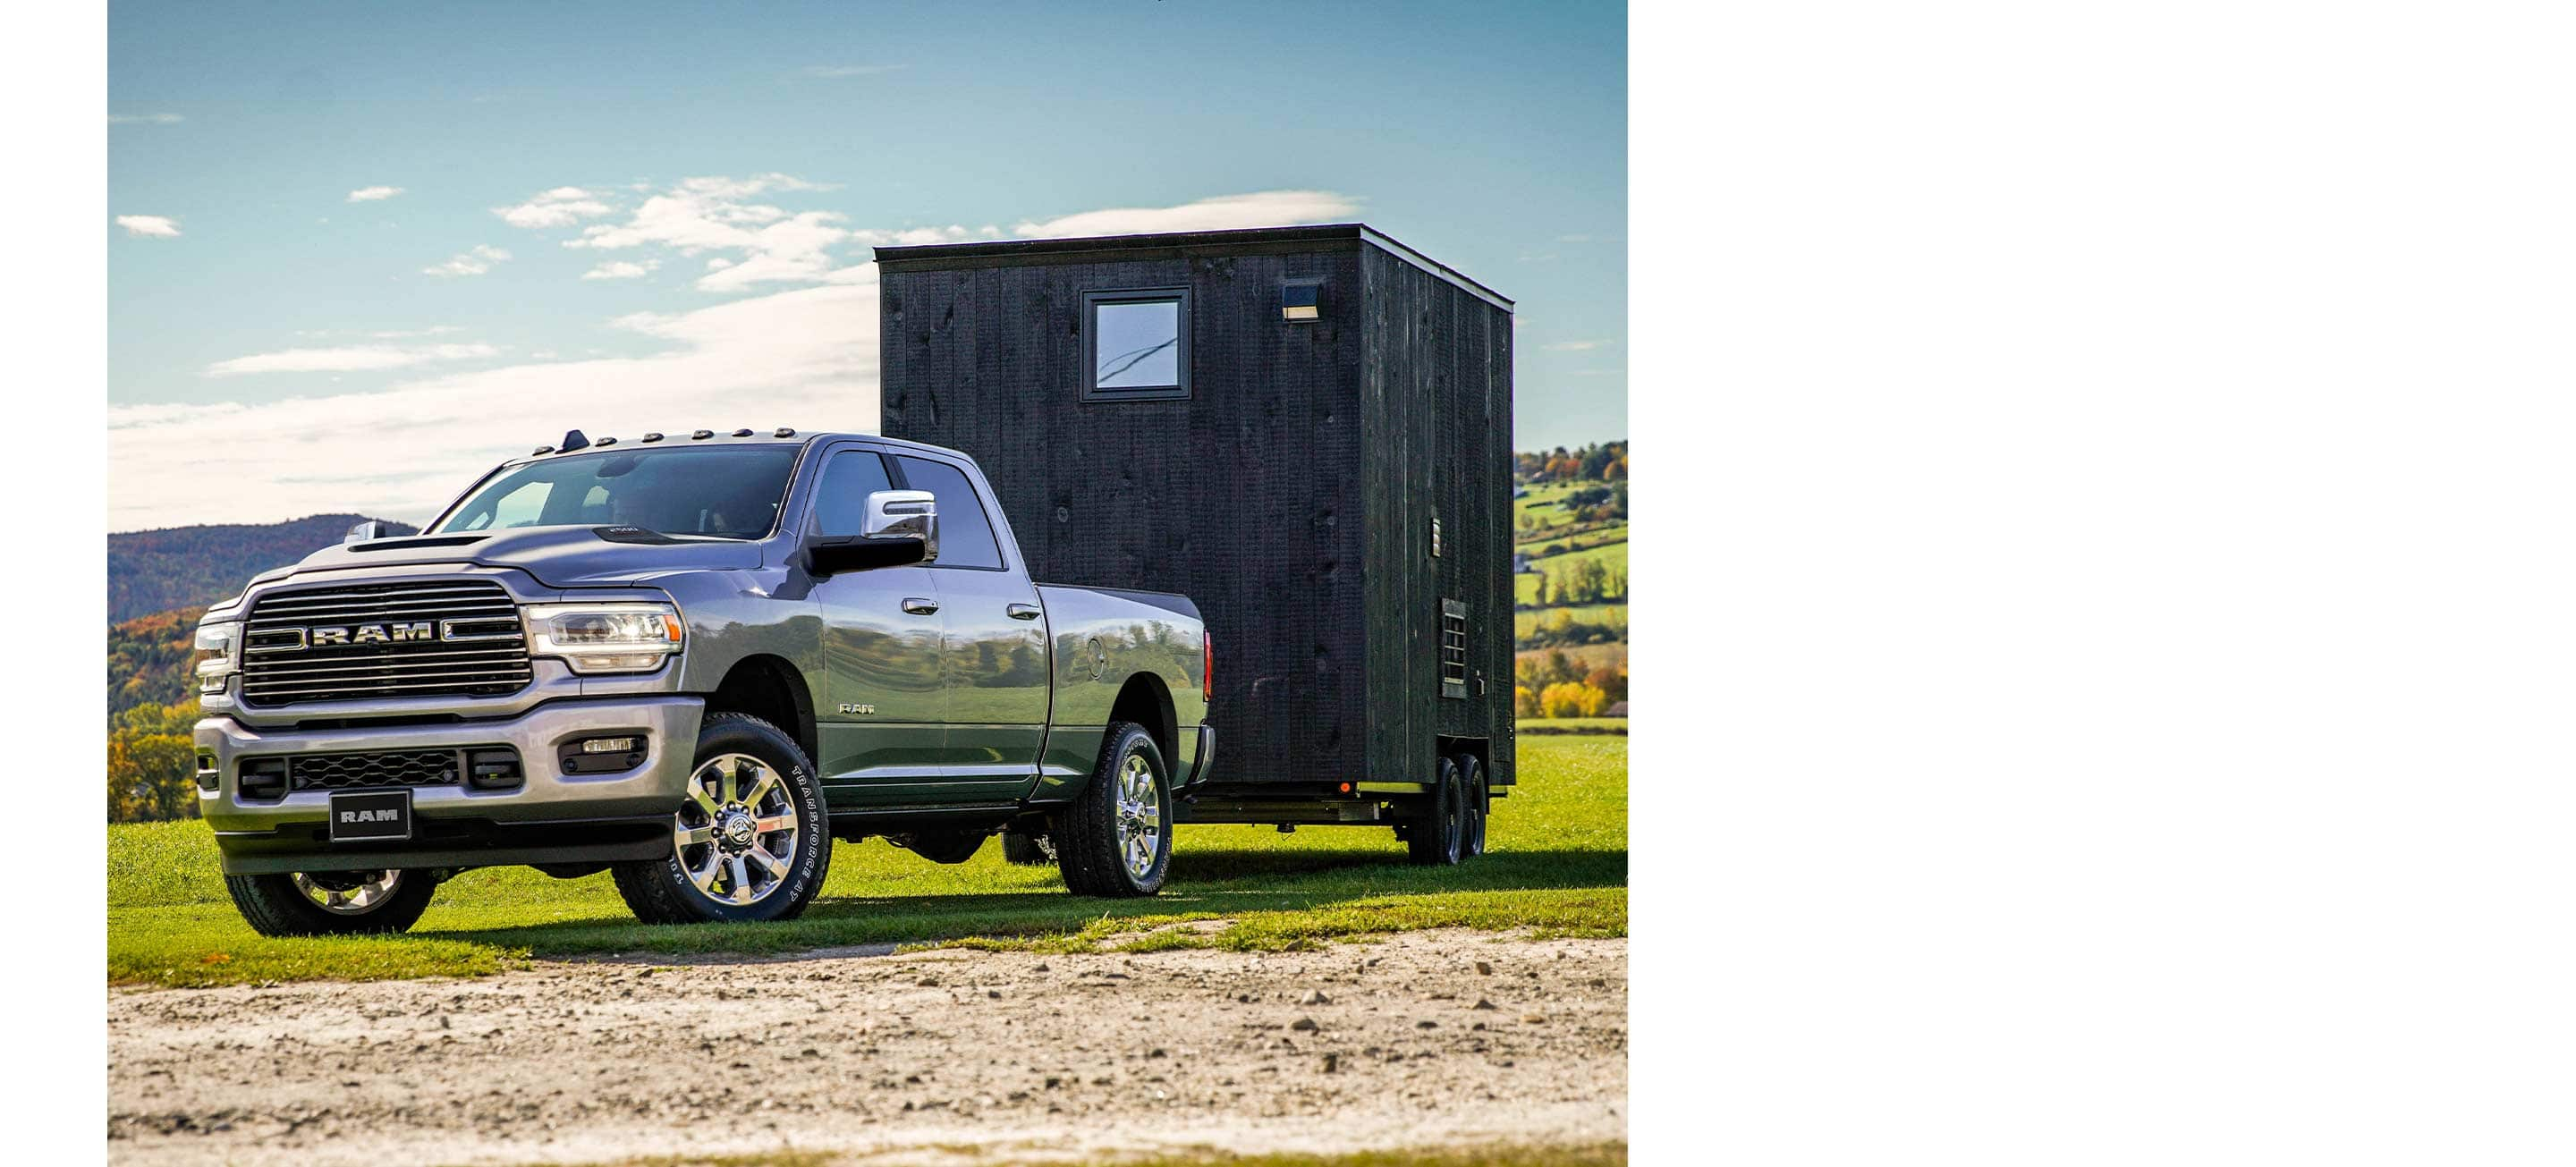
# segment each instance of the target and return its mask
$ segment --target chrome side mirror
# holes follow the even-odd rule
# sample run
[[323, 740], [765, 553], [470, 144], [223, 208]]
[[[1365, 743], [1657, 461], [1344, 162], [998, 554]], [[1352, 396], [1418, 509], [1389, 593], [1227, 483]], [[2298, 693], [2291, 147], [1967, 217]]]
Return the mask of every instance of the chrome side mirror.
[[367, 520], [351, 526], [344, 536], [344, 544], [352, 544], [376, 539], [382, 537], [384, 532], [384, 525], [376, 520]]
[[935, 562], [938, 552], [937, 520], [935, 497], [930, 491], [910, 490], [884, 490], [870, 493], [866, 502], [861, 533], [862, 539], [917, 539], [922, 545], [919, 563]]

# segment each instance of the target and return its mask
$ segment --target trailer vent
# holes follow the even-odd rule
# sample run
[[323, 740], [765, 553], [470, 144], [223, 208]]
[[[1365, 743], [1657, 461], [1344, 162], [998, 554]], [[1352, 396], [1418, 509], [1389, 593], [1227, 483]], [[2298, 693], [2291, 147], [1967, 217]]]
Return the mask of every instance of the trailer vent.
[[1467, 635], [1467, 608], [1459, 601], [1444, 599], [1442, 603], [1440, 641], [1441, 697], [1462, 699], [1468, 696]]

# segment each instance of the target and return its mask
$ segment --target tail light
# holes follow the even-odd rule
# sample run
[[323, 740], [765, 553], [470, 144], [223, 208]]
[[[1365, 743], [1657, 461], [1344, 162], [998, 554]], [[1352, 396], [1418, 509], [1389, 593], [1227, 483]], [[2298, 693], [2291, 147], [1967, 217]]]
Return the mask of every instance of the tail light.
[[1204, 700], [1213, 701], [1213, 656], [1212, 637], [1203, 633], [1202, 691]]

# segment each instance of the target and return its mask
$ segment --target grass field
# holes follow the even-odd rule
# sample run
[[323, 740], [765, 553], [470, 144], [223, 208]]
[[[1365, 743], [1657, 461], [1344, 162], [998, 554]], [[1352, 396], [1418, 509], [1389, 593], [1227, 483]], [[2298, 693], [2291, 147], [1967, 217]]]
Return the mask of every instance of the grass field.
[[[1077, 899], [1065, 894], [1054, 869], [1009, 867], [993, 843], [964, 865], [938, 866], [879, 840], [838, 846], [826, 888], [803, 918], [788, 924], [649, 927], [633, 922], [605, 874], [561, 882], [526, 868], [478, 869], [448, 882], [412, 933], [392, 938], [260, 938], [239, 919], [222, 886], [211, 834], [199, 821], [109, 826], [108, 977], [111, 983], [195, 985], [314, 979], [356, 980], [491, 973], [539, 956], [789, 952], [861, 942], [958, 943], [1073, 949], [1208, 946], [1253, 950], [1301, 949], [1338, 937], [1448, 926], [1582, 936], [1626, 935], [1626, 738], [1614, 735], [1536, 737], [1520, 744], [1520, 784], [1489, 822], [1489, 855], [1455, 868], [1409, 868], [1401, 845], [1383, 828], [1308, 828], [1287, 836], [1265, 827], [1184, 826], [1177, 831], [1173, 872], [1161, 897], [1131, 901]], [[1234, 921], [1221, 931], [1145, 930], [1205, 918]]]
[[1628, 733], [1628, 718], [1623, 717], [1521, 718], [1517, 723], [1519, 734], [1525, 737], [1536, 735], [1601, 734], [1624, 735]]

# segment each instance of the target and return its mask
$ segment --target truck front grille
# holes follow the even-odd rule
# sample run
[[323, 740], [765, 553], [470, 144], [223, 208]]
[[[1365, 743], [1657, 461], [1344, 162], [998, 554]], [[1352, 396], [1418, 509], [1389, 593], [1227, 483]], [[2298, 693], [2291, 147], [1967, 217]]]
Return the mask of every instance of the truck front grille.
[[244, 632], [243, 701], [251, 706], [274, 707], [301, 703], [447, 695], [490, 697], [516, 693], [533, 681], [525, 637], [516, 605], [497, 583], [480, 580], [444, 580], [297, 590], [264, 595], [252, 608]]
[[460, 780], [462, 750], [451, 749], [332, 754], [292, 755], [284, 758], [290, 790], [329, 790], [396, 786], [411, 787], [456, 785]]

